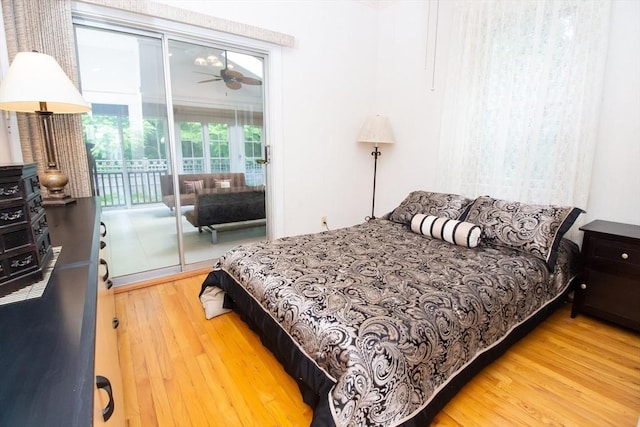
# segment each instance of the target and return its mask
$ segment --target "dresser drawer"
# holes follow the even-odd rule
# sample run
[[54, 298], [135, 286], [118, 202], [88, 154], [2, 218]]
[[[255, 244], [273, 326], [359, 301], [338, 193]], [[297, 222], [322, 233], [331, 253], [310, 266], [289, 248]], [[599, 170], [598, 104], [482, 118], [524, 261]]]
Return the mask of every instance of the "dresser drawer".
[[25, 194], [25, 198], [29, 198], [33, 194], [40, 194], [40, 187], [39, 178], [37, 175], [33, 175], [23, 180]]
[[17, 182], [0, 182], [0, 202], [12, 200], [19, 200], [25, 197], [25, 194], [23, 194], [20, 183], [16, 181]]
[[591, 237], [589, 241], [589, 246], [587, 255], [587, 262], [592, 262], [605, 263], [609, 265], [615, 265], [616, 267], [631, 268], [640, 270], [640, 244], [629, 243], [625, 242], [612, 240], [599, 237]]
[[44, 208], [42, 205], [42, 200], [40, 195], [39, 194], [35, 197], [34, 197], [28, 202], [29, 210], [31, 218], [33, 218], [43, 213], [44, 213]]
[[48, 227], [48, 226], [45, 214], [41, 216], [41, 217], [37, 219], [32, 223], [32, 227], [34, 236], [36, 236], [36, 239], [47, 231]]
[[41, 263], [44, 267], [44, 264], [52, 253], [52, 247], [48, 229], [44, 228], [42, 235], [38, 237], [38, 241], [37, 245], [38, 249], [38, 253], [40, 256]]
[[9, 230], [4, 230], [0, 235], [0, 254], [33, 244], [33, 234], [28, 232], [28, 225], [22, 225], [24, 226], [13, 227]]
[[0, 210], [0, 227], [22, 223], [28, 222], [28, 217], [25, 205], [16, 205], [18, 206], [5, 207]]
[[5, 260], [5, 265], [7, 276], [11, 277], [17, 275], [22, 274], [23, 272], [38, 268], [38, 257], [34, 250], [29, 250], [29, 251], [10, 257]]

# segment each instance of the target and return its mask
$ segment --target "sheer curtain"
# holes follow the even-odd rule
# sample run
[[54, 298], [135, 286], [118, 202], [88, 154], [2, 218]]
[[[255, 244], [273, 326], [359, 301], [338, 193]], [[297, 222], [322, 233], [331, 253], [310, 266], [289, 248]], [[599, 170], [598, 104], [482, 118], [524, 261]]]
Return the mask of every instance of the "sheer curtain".
[[482, 195], [530, 203], [573, 205], [584, 208], [587, 203], [598, 124], [599, 110], [606, 53], [610, 5], [608, 0], [472, 0], [457, 2], [452, 36], [439, 157], [439, 187], [441, 191], [457, 192], [472, 197]]

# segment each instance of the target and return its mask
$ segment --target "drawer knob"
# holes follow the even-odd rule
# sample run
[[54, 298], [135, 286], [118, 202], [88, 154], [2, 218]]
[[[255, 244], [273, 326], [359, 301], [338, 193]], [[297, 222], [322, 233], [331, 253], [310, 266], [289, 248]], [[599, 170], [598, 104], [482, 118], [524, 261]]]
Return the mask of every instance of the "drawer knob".
[[580, 288], [584, 290], [587, 288], [587, 285], [584, 283], [580, 285]]
[[629, 257], [630, 256], [626, 253], [622, 253], [621, 256], [622, 259], [627, 260]]

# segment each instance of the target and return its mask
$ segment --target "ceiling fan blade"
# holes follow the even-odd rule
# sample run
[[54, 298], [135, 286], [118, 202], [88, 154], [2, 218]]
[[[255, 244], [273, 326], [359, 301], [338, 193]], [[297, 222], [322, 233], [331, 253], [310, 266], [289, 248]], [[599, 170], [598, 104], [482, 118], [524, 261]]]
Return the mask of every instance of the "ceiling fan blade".
[[223, 80], [220, 78], [212, 78], [214, 79], [209, 79], [196, 82], [199, 83], [205, 83], [210, 82]]
[[253, 85], [262, 85], [262, 81], [254, 78], [248, 77], [244, 77], [240, 79], [237, 80], [244, 84]]
[[232, 70], [228, 69], [224, 69], [222, 70], [221, 71], [221, 76], [223, 76], [223, 78], [239, 80], [243, 78], [243, 74], [237, 71]]
[[201, 72], [197, 71], [192, 71], [195, 73], [202, 74], [206, 75], [220, 77], [212, 73]]
[[227, 84], [226, 85], [229, 89], [236, 90], [240, 89], [242, 86], [240, 82], [234, 81], [229, 81], [225, 83]]

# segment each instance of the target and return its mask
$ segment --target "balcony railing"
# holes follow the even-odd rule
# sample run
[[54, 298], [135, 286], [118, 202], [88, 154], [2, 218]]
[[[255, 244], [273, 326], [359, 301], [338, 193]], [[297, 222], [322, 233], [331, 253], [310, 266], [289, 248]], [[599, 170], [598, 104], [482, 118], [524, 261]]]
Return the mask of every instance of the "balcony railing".
[[96, 160], [96, 172], [95, 183], [97, 187], [97, 192], [101, 199], [101, 206], [106, 207], [118, 207], [131, 206], [162, 202], [160, 183], [160, 176], [168, 173], [168, 165], [166, 160], [149, 159], [128, 161], [112, 160]]
[[[160, 184], [160, 176], [168, 174], [168, 161], [161, 159], [144, 159], [140, 160], [96, 160], [95, 186], [103, 207], [126, 207], [163, 202]], [[263, 169], [262, 165], [256, 163], [254, 159], [248, 159], [245, 164], [245, 178], [248, 185], [262, 185], [264, 181]], [[182, 166], [183, 173], [201, 173], [204, 169], [203, 159], [183, 159]], [[211, 172], [223, 172], [229, 170], [229, 160], [211, 160]]]

